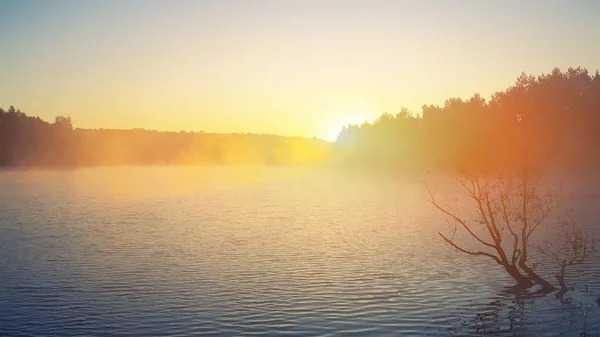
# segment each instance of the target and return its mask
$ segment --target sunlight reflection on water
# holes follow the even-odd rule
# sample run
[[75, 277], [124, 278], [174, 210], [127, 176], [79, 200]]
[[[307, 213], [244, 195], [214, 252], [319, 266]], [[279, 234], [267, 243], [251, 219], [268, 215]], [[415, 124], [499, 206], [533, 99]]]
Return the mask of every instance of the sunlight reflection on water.
[[[585, 323], [590, 334], [598, 327], [598, 308], [593, 306], [593, 298], [600, 294], [600, 271], [597, 258], [584, 266], [571, 283], [581, 291], [586, 284], [590, 294], [573, 291], [573, 305], [562, 305], [549, 297], [536, 300], [524, 299], [503, 292], [503, 285], [511, 283], [492, 262], [460, 255], [441, 243], [436, 231], [445, 229], [439, 217], [426, 202], [427, 195], [420, 180], [365, 177], [323, 170], [275, 168], [139, 168], [125, 167], [51, 171], [2, 171], [0, 179], [0, 335], [38, 335], [49, 336], [129, 334], [143, 336], [209, 334], [234, 335], [311, 335], [315, 336], [380, 335], [481, 335], [482, 327], [495, 336], [579, 335]], [[584, 219], [594, 220], [592, 203], [579, 202]], [[435, 176], [430, 179], [440, 187], [449, 180]], [[452, 195], [451, 187], [444, 187], [445, 194]]]

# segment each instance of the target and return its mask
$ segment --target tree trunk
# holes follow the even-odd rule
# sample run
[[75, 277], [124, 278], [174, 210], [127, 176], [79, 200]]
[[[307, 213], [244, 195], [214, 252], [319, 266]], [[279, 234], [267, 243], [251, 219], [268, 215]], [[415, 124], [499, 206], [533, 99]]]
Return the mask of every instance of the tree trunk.
[[539, 291], [542, 293], [549, 293], [555, 291], [556, 289], [555, 287], [543, 278], [536, 273], [522, 260], [520, 261], [519, 262], [519, 267], [526, 273], [528, 278], [536, 284], [540, 285], [543, 288]]
[[516, 288], [520, 289], [521, 290], [529, 288], [534, 284], [530, 279], [521, 273], [515, 265], [504, 265], [505, 269], [510, 276], [517, 282]]
[[558, 298], [562, 300], [563, 296], [567, 293], [568, 289], [568, 288], [564, 279], [565, 271], [565, 265], [561, 265], [561, 272], [557, 274], [555, 274], [555, 276], [560, 286], [560, 291], [556, 294], [556, 298]]

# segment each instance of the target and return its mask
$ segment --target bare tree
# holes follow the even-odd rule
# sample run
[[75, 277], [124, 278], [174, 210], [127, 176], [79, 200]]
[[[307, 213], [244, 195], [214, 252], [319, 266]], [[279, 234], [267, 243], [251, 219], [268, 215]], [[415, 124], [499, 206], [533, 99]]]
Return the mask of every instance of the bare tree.
[[542, 253], [550, 257], [556, 262], [560, 269], [555, 275], [560, 287], [556, 295], [557, 298], [562, 300], [564, 296], [569, 289], [566, 284], [565, 279], [566, 268], [581, 264], [596, 251], [596, 241], [593, 235], [586, 229], [577, 226], [572, 215], [572, 210], [567, 210], [564, 216], [558, 217], [558, 221], [560, 226], [557, 240], [545, 240], [538, 249]]
[[[541, 186], [541, 173], [524, 171], [519, 177], [509, 174], [493, 173], [463, 174], [457, 179], [467, 193], [476, 212], [474, 219], [461, 216], [438, 202], [427, 185], [425, 185], [430, 195], [430, 203], [443, 213], [452, 226], [451, 234], [438, 233], [444, 241], [460, 252], [475, 256], [484, 256], [492, 259], [506, 271], [517, 283], [519, 289], [529, 288], [535, 284], [541, 286], [540, 291], [546, 293], [554, 291], [555, 287], [536, 272], [529, 262], [529, 249], [533, 234], [543, 225], [548, 217], [559, 205], [557, 198], [558, 186]], [[461, 240], [458, 231], [467, 236]], [[474, 242], [478, 248], [471, 248]]]

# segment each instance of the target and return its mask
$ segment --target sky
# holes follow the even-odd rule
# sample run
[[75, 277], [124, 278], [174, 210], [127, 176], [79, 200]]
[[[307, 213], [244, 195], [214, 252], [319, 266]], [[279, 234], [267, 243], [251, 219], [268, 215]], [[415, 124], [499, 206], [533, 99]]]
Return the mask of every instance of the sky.
[[76, 128], [139, 128], [174, 131], [274, 133], [282, 135], [333, 138], [342, 125], [374, 119], [384, 112], [394, 113], [405, 107], [417, 114], [423, 104], [443, 104], [447, 97], [468, 98], [477, 91], [486, 98], [495, 91], [507, 88], [522, 71], [537, 75], [554, 69], [581, 66], [594, 71], [600, 67], [600, 0], [537, 1], [415, 0], [172, 0], [87, 0], [57, 1], [0, 0], [0, 107], [12, 106], [52, 122], [55, 115], [71, 115]]

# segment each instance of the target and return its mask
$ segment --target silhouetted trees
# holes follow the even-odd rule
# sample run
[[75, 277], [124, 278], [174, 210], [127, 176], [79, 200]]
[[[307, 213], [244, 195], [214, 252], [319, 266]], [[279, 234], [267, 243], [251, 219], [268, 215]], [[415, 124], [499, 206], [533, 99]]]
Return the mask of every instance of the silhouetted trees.
[[69, 147], [73, 146], [73, 132], [70, 117], [57, 117], [55, 123], [51, 124], [42, 120], [38, 117], [30, 117], [12, 106], [7, 110], [0, 108], [0, 165], [4, 166], [11, 165], [59, 165], [63, 164]]
[[[531, 262], [531, 239], [536, 231], [543, 226], [559, 205], [555, 191], [544, 188], [540, 181], [543, 172], [551, 170], [597, 170], [600, 162], [600, 73], [590, 75], [587, 69], [578, 67], [562, 72], [557, 68], [550, 73], [535, 77], [522, 73], [508, 89], [494, 93], [488, 101], [477, 94], [466, 100], [455, 98], [447, 99], [444, 106], [424, 105], [420, 114], [411, 114], [404, 109], [396, 115], [384, 114], [373, 122], [347, 126], [342, 129], [335, 144], [334, 159], [351, 167], [396, 170], [450, 170], [460, 173], [459, 181], [470, 199], [474, 216], [461, 216], [449, 206], [443, 206], [430, 191], [430, 202], [447, 217], [453, 227], [450, 233], [439, 233], [443, 240], [455, 249], [465, 254], [490, 258], [503, 268], [516, 282], [519, 288], [528, 288], [535, 284], [541, 286], [541, 292], [550, 292], [556, 289], [551, 283], [538, 273]], [[558, 239], [546, 244], [544, 254], [551, 256], [558, 266], [557, 280], [560, 287], [559, 298], [566, 292], [564, 277], [566, 268], [582, 263], [595, 249], [595, 242], [587, 231], [577, 226], [567, 218], [559, 218], [560, 235]]]
[[565, 216], [561, 217], [559, 222], [560, 226], [559, 238], [555, 241], [549, 240], [545, 240], [538, 251], [552, 258], [560, 268], [555, 275], [560, 287], [560, 291], [556, 293], [556, 297], [562, 300], [568, 289], [565, 279], [566, 269], [583, 263], [596, 251], [596, 241], [594, 236], [586, 229], [579, 227], [571, 215], [572, 211], [568, 210]]
[[[536, 77], [522, 73], [508, 89], [494, 93], [487, 101], [477, 93], [469, 99], [449, 98], [443, 106], [424, 105], [420, 114], [413, 114], [405, 109], [394, 115], [385, 113], [374, 122], [344, 126], [335, 143], [332, 160], [355, 167], [400, 170], [449, 169], [462, 171], [485, 167], [505, 168], [517, 165], [525, 152], [532, 165], [568, 169], [596, 168], [600, 163], [600, 132], [596, 132], [600, 124], [600, 73], [590, 75], [587, 69], [578, 67], [562, 72], [558, 69]], [[0, 165], [82, 165], [127, 164], [287, 164], [320, 162], [329, 155], [329, 144], [317, 140], [266, 135], [157, 132], [139, 129], [131, 130], [88, 130], [74, 129], [70, 117], [59, 116], [50, 124], [36, 117], [30, 117], [12, 107], [7, 110], [0, 110]]]
[[248, 165], [300, 165], [321, 162], [327, 158], [331, 145], [324, 141], [299, 137], [287, 137], [271, 135], [241, 134], [212, 134], [201, 132], [161, 132], [141, 129], [125, 130], [93, 129], [74, 129], [70, 116], [57, 116], [54, 123], [50, 124], [37, 117], [31, 117], [11, 106], [7, 111], [0, 108], [0, 166], [77, 166], [108, 165]]
[[536, 77], [522, 73], [508, 89], [494, 93], [487, 101], [478, 94], [466, 100], [455, 98], [447, 99], [444, 106], [424, 105], [420, 114], [412, 114], [404, 109], [396, 115], [384, 114], [374, 122], [346, 126], [341, 130], [335, 145], [334, 159], [353, 167], [378, 168], [389, 168], [397, 170], [444, 169], [461, 170], [488, 167], [505, 168], [519, 164], [524, 149], [532, 165], [568, 169], [596, 168], [600, 163], [600, 82], [600, 74], [589, 75], [588, 70], [579, 67], [562, 72], [558, 68]]
[[449, 206], [441, 205], [430, 190], [430, 203], [445, 215], [452, 225], [451, 233], [439, 233], [442, 239], [456, 250], [469, 255], [489, 257], [498, 264], [517, 282], [518, 288], [528, 288], [534, 285], [541, 285], [541, 292], [548, 293], [557, 289], [539, 273], [531, 262], [532, 238], [538, 229], [548, 225], [559, 232], [558, 237], [545, 243], [538, 251], [550, 257], [557, 264], [559, 271], [555, 275], [561, 290], [555, 295], [561, 299], [566, 292], [565, 273], [567, 268], [583, 263], [595, 250], [595, 241], [587, 230], [576, 225], [571, 217], [558, 217], [555, 224], [548, 221], [560, 205], [556, 190], [541, 182], [543, 173], [553, 169], [566, 170], [597, 169], [600, 140], [597, 131], [600, 120], [600, 75], [589, 76], [586, 69], [570, 68], [564, 73], [555, 68], [551, 74], [535, 77], [522, 74], [513, 85], [505, 91], [495, 93], [487, 104], [478, 94], [467, 101], [448, 99], [444, 107], [424, 106], [422, 116], [413, 118], [423, 126], [420, 136], [426, 161], [419, 162], [430, 167], [455, 169], [460, 173], [459, 181], [471, 201], [475, 216], [461, 216]]
[[[474, 211], [474, 216], [462, 216], [450, 207], [439, 202], [428, 188], [430, 196], [429, 202], [445, 216], [451, 226], [450, 234], [438, 233], [445, 242], [463, 254], [490, 258], [503, 268], [517, 283], [516, 289], [525, 289], [535, 285], [541, 286], [540, 293], [552, 293], [556, 288], [535, 270], [530, 258], [533, 238], [537, 231], [553, 224], [547, 220], [557, 211], [560, 205], [559, 187], [541, 183], [542, 173], [524, 167], [516, 176], [511, 172], [487, 172], [463, 173], [457, 180], [466, 192]], [[557, 218], [559, 236], [553, 240], [546, 240], [538, 251], [551, 257], [558, 265], [560, 271], [555, 275], [560, 287], [557, 297], [561, 298], [567, 291], [565, 280], [566, 268], [583, 263], [596, 250], [594, 236], [586, 229], [577, 225], [571, 216]]]

